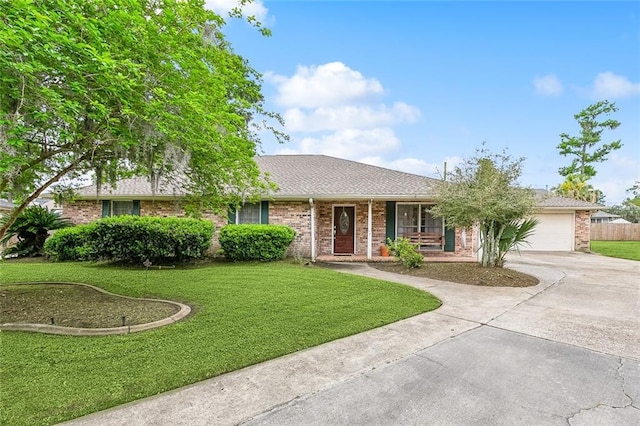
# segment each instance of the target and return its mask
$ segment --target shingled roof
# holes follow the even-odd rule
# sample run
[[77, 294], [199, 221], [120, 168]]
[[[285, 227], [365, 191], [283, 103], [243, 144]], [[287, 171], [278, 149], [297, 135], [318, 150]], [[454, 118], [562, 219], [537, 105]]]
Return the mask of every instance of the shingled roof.
[[[278, 184], [278, 190], [269, 196], [274, 199], [380, 199], [429, 199], [434, 197], [436, 179], [323, 155], [274, 155], [257, 157], [256, 161], [262, 172], [268, 174], [270, 180]], [[120, 180], [115, 189], [105, 185], [100, 189], [101, 198], [112, 197], [162, 198], [179, 196], [183, 193], [167, 183], [160, 185], [154, 196], [151, 190], [151, 185], [146, 177], [138, 177]], [[81, 188], [78, 192], [80, 198], [96, 198], [96, 187], [92, 185]]]
[[[284, 200], [304, 200], [311, 198], [318, 200], [339, 200], [370, 199], [407, 201], [412, 200], [429, 200], [434, 198], [438, 180], [431, 178], [323, 155], [268, 155], [256, 157], [256, 161], [263, 173], [268, 174], [271, 181], [277, 183], [278, 189], [275, 193], [269, 194], [269, 198]], [[101, 189], [99, 198], [162, 199], [182, 196], [184, 192], [167, 182], [162, 183], [154, 194], [151, 189], [151, 185], [145, 176], [120, 180], [115, 188], [105, 185]], [[552, 196], [543, 190], [537, 190], [539, 199], [538, 206], [547, 209], [565, 209], [598, 210], [604, 206], [575, 199]], [[96, 187], [91, 185], [81, 188], [78, 192], [79, 198], [96, 198]]]
[[256, 161], [262, 171], [269, 174], [271, 180], [277, 183], [279, 188], [273, 197], [277, 199], [299, 199], [303, 198], [326, 199], [346, 198], [355, 199], [427, 199], [434, 198], [437, 180], [431, 178], [323, 155], [277, 155], [257, 157]]
[[583, 210], [598, 210], [604, 208], [602, 205], [572, 198], [562, 197], [556, 196], [545, 190], [536, 189], [536, 195], [538, 199], [537, 206], [540, 207], [550, 209], [560, 209]]
[[539, 207], [550, 208], [565, 208], [581, 210], [597, 210], [603, 208], [604, 206], [597, 204], [585, 201], [568, 198], [552, 196], [538, 202], [537, 204]]

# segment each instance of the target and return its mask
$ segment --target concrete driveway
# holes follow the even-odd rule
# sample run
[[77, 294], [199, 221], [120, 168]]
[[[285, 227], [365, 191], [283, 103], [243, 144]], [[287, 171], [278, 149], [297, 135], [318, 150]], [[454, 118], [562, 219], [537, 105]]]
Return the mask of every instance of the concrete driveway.
[[339, 265], [343, 271], [397, 281], [428, 290], [445, 302], [440, 309], [364, 333], [313, 348], [154, 397], [78, 419], [71, 424], [125, 425], [196, 424], [304, 425], [309, 424], [485, 424], [640, 425], [640, 263], [580, 253], [529, 253], [510, 257], [508, 266], [541, 278], [539, 286], [525, 288], [499, 288], [477, 287], [382, 273], [365, 265]]

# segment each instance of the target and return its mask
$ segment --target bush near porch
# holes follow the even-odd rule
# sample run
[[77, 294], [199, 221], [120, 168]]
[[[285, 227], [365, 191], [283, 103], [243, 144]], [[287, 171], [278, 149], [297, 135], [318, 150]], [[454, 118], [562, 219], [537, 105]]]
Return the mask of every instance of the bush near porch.
[[270, 261], [283, 259], [287, 249], [295, 237], [296, 233], [291, 227], [283, 225], [249, 224], [236, 225], [232, 224], [223, 227], [220, 231], [219, 242], [224, 252], [226, 258], [233, 261], [244, 261], [249, 260]]

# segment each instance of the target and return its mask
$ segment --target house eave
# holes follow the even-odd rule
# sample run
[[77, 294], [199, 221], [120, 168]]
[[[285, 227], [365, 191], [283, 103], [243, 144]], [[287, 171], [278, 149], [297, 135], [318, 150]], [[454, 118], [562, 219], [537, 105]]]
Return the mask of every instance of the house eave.
[[432, 200], [435, 196], [426, 194], [407, 195], [377, 194], [322, 194], [307, 194], [283, 195], [273, 194], [262, 199], [265, 199], [277, 201], [296, 201], [307, 200], [310, 198], [317, 201], [350, 201], [359, 200], [366, 201], [370, 200], [377, 201], [409, 201]]
[[600, 209], [597, 207], [581, 206], [583, 207], [577, 206], [568, 206], [563, 207], [549, 206], [536, 206], [536, 212], [540, 213], [544, 212], [561, 211], [571, 212], [576, 211], [593, 211]]

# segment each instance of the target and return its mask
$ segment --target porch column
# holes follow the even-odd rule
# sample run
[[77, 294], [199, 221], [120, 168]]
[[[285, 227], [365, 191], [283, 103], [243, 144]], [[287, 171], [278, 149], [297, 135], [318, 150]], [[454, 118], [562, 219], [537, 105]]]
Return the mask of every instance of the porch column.
[[372, 201], [371, 198], [368, 202], [368, 206], [367, 229], [367, 259], [370, 260], [372, 259], [372, 237], [373, 239], [372, 230]]
[[316, 257], [315, 234], [315, 207], [313, 199], [309, 197], [310, 211], [310, 236], [311, 242], [310, 240], [311, 262], [315, 262]]

